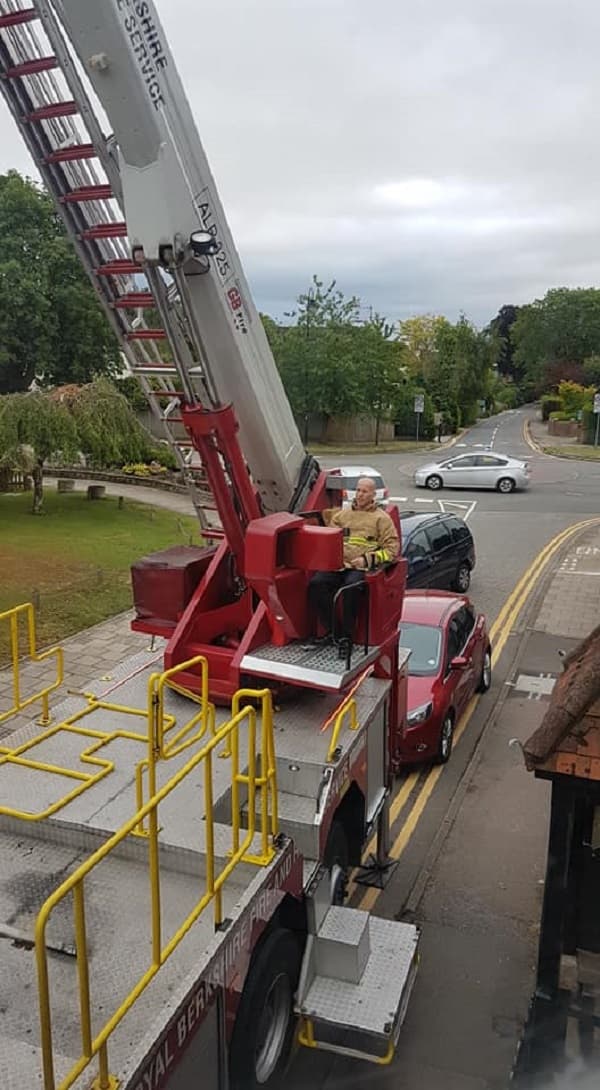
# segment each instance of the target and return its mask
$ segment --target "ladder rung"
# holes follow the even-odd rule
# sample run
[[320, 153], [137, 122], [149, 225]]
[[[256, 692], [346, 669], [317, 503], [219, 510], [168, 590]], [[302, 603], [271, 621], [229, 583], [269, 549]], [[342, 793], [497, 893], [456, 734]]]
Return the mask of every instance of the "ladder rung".
[[107, 183], [102, 185], [96, 185], [79, 187], [72, 190], [64, 196], [59, 197], [60, 203], [77, 203], [98, 200], [110, 199], [113, 195], [112, 187]]
[[117, 309], [134, 309], [154, 306], [154, 297], [151, 292], [133, 292], [122, 295], [111, 304]]
[[164, 329], [158, 329], [141, 328], [130, 331], [126, 334], [127, 340], [163, 340], [167, 338], [167, 335]]
[[168, 398], [172, 399], [185, 397], [183, 391], [175, 390], [150, 390], [146, 395], [158, 398]]
[[177, 368], [168, 364], [140, 364], [132, 367], [133, 374], [136, 374], [149, 376], [150, 375], [177, 375]]
[[11, 67], [6, 70], [5, 75], [6, 79], [14, 79], [26, 76], [33, 75], [59, 67], [57, 58], [53, 56], [48, 57], [36, 58]]
[[79, 113], [79, 109], [77, 103], [73, 100], [67, 100], [40, 107], [25, 116], [24, 120], [29, 123], [34, 123], [45, 120], [68, 116], [72, 116]]
[[93, 158], [97, 156], [97, 152], [93, 144], [77, 144], [54, 151], [45, 157], [46, 163], [56, 163], [73, 161]]
[[116, 238], [127, 236], [127, 227], [125, 222], [112, 222], [104, 224], [98, 224], [90, 227], [81, 232], [79, 237], [87, 240]]
[[29, 22], [39, 18], [38, 12], [33, 8], [21, 9], [23, 10], [8, 13], [0, 16], [0, 29], [14, 26]]
[[141, 266], [132, 260], [128, 259], [119, 259], [103, 264], [96, 269], [96, 274], [102, 276], [123, 275], [137, 273], [142, 273]]

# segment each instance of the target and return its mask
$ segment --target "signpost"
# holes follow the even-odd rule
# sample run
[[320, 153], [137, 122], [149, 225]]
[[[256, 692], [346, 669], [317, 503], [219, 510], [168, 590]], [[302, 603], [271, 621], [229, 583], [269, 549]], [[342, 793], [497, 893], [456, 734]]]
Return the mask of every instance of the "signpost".
[[416, 415], [416, 440], [419, 441], [420, 416], [424, 411], [425, 403], [424, 394], [416, 394], [414, 400], [414, 411]]
[[593, 410], [596, 418], [595, 423], [595, 438], [594, 445], [598, 446], [599, 431], [600, 419], [600, 393], [596, 393], [594, 397]]

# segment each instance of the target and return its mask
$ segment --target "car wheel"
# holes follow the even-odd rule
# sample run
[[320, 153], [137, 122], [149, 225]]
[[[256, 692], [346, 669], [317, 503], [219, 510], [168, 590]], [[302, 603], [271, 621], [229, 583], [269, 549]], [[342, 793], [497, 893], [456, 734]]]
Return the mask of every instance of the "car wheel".
[[468, 563], [464, 562], [459, 565], [452, 585], [453, 589], [461, 593], [466, 593], [469, 589], [471, 578], [471, 571]]
[[479, 683], [477, 692], [484, 693], [490, 689], [492, 678], [492, 672], [491, 653], [489, 649], [488, 649], [485, 654]]
[[426, 487], [432, 490], [441, 490], [443, 483], [442, 479], [438, 474], [433, 474], [428, 477], [426, 481]]
[[503, 477], [498, 480], [497, 485], [497, 490], [504, 494], [508, 494], [515, 490], [515, 483], [513, 479], [507, 477]]
[[438, 746], [437, 759], [438, 763], [443, 764], [447, 763], [450, 757], [452, 749], [454, 729], [454, 722], [451, 713], [448, 712], [444, 718], [441, 729]]

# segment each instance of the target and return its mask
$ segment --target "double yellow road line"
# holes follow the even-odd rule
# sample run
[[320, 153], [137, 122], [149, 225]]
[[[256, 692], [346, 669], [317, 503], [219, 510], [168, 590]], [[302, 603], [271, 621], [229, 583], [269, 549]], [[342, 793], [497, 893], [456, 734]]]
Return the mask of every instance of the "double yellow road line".
[[[587, 528], [600, 525], [600, 518], [591, 518], [571, 526], [554, 537], [539, 553], [520, 579], [502, 607], [490, 630], [494, 665], [498, 662], [521, 611], [552, 558], [569, 539]], [[391, 846], [390, 855], [395, 860], [399, 859], [409, 843], [431, 795], [444, 769], [444, 765], [437, 765], [426, 774], [397, 835]], [[390, 828], [392, 828], [409, 799], [422, 772], [411, 772], [403, 781], [390, 807]], [[477, 695], [472, 698], [457, 725], [454, 734], [454, 747], [459, 743], [481, 698]], [[356, 907], [366, 910], [372, 910], [382, 890], [369, 888], [364, 893]], [[367, 847], [371, 853], [375, 848], [375, 837]]]

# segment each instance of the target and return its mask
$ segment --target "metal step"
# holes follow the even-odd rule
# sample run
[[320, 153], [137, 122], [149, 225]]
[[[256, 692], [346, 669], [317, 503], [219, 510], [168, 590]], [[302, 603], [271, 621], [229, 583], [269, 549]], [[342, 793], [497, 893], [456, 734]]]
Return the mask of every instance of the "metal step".
[[346, 657], [341, 658], [336, 647], [312, 647], [301, 641], [295, 641], [284, 646], [266, 644], [243, 656], [241, 667], [243, 671], [257, 676], [283, 680], [320, 689], [339, 691], [344, 690], [357, 675], [375, 660], [380, 649], [376, 646], [368, 647], [366, 654], [363, 645], [354, 645], [349, 666]]
[[404, 1018], [418, 963], [419, 931], [414, 925], [377, 918], [358, 910], [333, 906], [329, 909], [316, 933], [308, 938], [296, 1001], [296, 1009], [302, 1020], [299, 1041], [304, 1046], [380, 1063], [391, 1061]]

